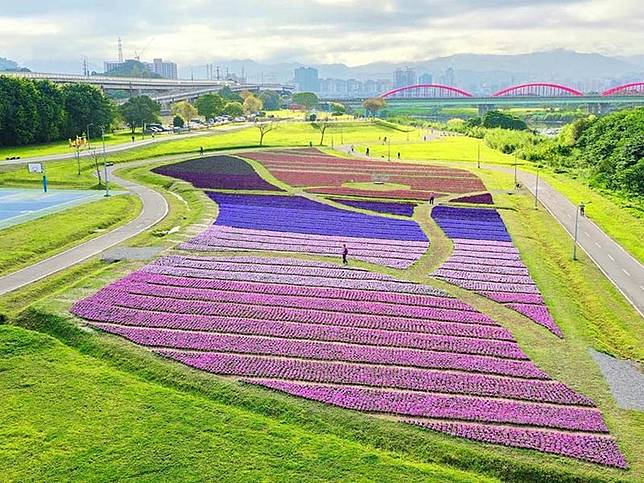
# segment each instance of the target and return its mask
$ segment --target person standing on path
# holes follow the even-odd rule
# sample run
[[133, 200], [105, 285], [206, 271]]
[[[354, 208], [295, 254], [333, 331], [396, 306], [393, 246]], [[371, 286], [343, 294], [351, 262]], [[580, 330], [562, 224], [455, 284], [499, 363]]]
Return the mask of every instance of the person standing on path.
[[348, 249], [345, 243], [344, 245], [343, 243], [342, 260], [343, 264], [346, 265], [348, 264], [348, 258], [347, 260], [348, 253]]
[[429, 204], [430, 206], [434, 205], [434, 199], [435, 199], [434, 195], [431, 195], [429, 199]]
[[368, 157], [370, 153], [370, 150], [368, 146], [366, 149], [366, 156]]
[[200, 156], [203, 156], [204, 154], [204, 149], [202, 145], [200, 148]]
[[401, 153], [399, 152], [398, 151], [397, 156], [398, 160], [402, 159], [401, 158]]
[[579, 206], [580, 214], [583, 218], [585, 215], [585, 205], [582, 201]]

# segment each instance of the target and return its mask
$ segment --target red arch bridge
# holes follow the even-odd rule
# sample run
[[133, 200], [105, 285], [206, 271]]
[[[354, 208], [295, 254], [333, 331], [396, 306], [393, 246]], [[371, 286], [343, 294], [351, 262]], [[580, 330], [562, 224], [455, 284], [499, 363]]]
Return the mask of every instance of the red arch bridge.
[[478, 96], [457, 87], [439, 84], [420, 84], [396, 88], [377, 96], [386, 100], [391, 104], [409, 101], [421, 101], [429, 106], [477, 106], [482, 113], [495, 107], [514, 106], [547, 106], [584, 105], [594, 112], [600, 112], [615, 106], [626, 105], [644, 105], [644, 82], [636, 82], [614, 87], [601, 93], [585, 93], [570, 87], [556, 83], [542, 82], [533, 82], [508, 87], [500, 90], [489, 96]]

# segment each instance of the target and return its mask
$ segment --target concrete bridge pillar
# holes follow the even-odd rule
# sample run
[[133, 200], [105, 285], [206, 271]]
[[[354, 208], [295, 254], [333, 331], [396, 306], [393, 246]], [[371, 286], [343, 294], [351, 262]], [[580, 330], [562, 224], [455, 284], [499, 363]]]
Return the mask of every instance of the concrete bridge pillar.
[[598, 103], [589, 103], [586, 107], [588, 113], [597, 115], [605, 113], [611, 110], [609, 105], [605, 105]]

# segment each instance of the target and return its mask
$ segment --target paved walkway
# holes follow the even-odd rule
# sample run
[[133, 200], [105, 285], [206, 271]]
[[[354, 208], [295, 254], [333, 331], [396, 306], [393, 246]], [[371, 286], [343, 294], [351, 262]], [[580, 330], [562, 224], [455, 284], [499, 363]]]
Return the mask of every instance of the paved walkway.
[[[602, 271], [640, 313], [644, 317], [644, 266], [605, 233], [593, 222], [587, 218], [580, 215], [578, 229], [578, 244]], [[577, 207], [565, 197], [541, 179], [539, 179], [538, 197], [539, 201], [559, 222], [574, 239], [575, 221]], [[529, 172], [519, 171], [517, 175], [519, 181], [534, 195], [536, 188], [536, 175]], [[509, 173], [514, 173], [513, 168], [486, 165], [486, 168], [496, 169]]]
[[110, 168], [110, 181], [116, 183], [120, 186], [137, 195], [142, 200], [143, 206], [140, 215], [134, 220], [116, 229], [40, 262], [0, 278], [0, 295], [2, 295], [44, 278], [72, 266], [100, 253], [105, 250], [137, 235], [153, 226], [164, 218], [168, 211], [168, 206], [164, 197], [159, 193], [149, 188], [115, 176], [111, 172], [114, 168]]

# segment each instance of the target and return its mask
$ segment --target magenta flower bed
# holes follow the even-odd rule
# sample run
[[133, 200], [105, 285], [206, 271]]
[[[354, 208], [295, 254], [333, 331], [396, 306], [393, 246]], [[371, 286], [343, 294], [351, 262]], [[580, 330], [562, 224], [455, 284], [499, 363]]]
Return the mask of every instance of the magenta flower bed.
[[[585, 450], [579, 440], [613, 442], [600, 413], [591, 400], [550, 377], [530, 361], [506, 329], [467, 304], [429, 286], [397, 280], [385, 275], [328, 263], [280, 258], [262, 258], [249, 256], [205, 258], [166, 256], [75, 304], [72, 311], [98, 329], [127, 338], [164, 356], [214, 374], [230, 376], [275, 390], [350, 409], [395, 416], [451, 434], [484, 440], [474, 428], [491, 428], [489, 442], [525, 447], [615, 465], [615, 456], [604, 460], [591, 443]], [[562, 447], [553, 446], [542, 434], [562, 435]], [[525, 431], [530, 437], [518, 438], [513, 431]]]
[[441, 207], [432, 210], [432, 216], [454, 243], [454, 251], [447, 261], [431, 275], [463, 288], [474, 291], [495, 301], [499, 302], [520, 313], [546, 328], [559, 337], [564, 337], [548, 310], [538, 288], [521, 260], [518, 250], [513, 246], [502, 219], [494, 209]]

